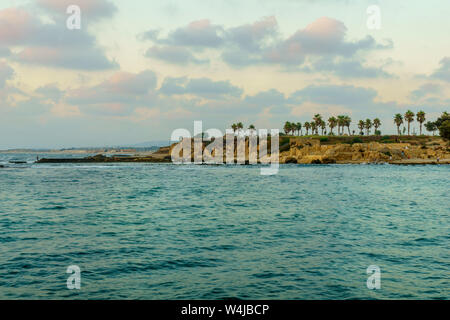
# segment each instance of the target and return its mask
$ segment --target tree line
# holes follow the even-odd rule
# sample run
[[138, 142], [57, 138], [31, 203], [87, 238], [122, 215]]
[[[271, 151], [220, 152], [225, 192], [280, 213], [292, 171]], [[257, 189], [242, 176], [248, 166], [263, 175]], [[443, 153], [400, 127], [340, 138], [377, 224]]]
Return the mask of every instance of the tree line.
[[[349, 135], [356, 135], [356, 131], [350, 129], [352, 119], [347, 115], [330, 116], [326, 122], [321, 114], [315, 114], [312, 120], [303, 123], [286, 121], [283, 128], [286, 135], [295, 135], [299, 136], [308, 135], [323, 135], [335, 135], [334, 128], [337, 135], [344, 135], [346, 130]], [[393, 120], [397, 128], [398, 135], [410, 135], [411, 125], [415, 120], [419, 123], [420, 135], [422, 135], [423, 127], [434, 135], [438, 129], [441, 136], [446, 137], [450, 128], [450, 115], [445, 111], [440, 118], [433, 122], [429, 120], [426, 124], [426, 113], [422, 110], [415, 113], [408, 109], [403, 115], [400, 113], [395, 114]], [[372, 127], [375, 135], [381, 135], [380, 128], [382, 124], [379, 118], [372, 119], [360, 120], [356, 123], [359, 130], [359, 135], [371, 135]], [[234, 133], [239, 132], [245, 128], [242, 122], [238, 122], [231, 125]], [[257, 128], [252, 124], [247, 127], [252, 132]]]

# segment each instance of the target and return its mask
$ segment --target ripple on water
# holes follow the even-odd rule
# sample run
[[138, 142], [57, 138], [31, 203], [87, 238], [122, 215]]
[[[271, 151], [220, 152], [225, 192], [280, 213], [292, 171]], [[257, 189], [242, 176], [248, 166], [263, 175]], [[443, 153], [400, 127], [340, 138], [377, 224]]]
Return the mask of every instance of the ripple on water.
[[[448, 189], [450, 170], [442, 166], [401, 167], [395, 166], [351, 165], [307, 166], [303, 165], [281, 166], [278, 176], [259, 176], [259, 167], [227, 166], [192, 166], [180, 167], [163, 164], [129, 164], [116, 166], [70, 165], [31, 165], [25, 169], [1, 170], [0, 189], [1, 204], [0, 215], [0, 298], [9, 299], [29, 298], [96, 299], [340, 299], [450, 299], [448, 288], [450, 202], [443, 191]], [[74, 263], [82, 269], [83, 290], [75, 293], [65, 290], [66, 268]], [[382, 290], [372, 291], [365, 288], [367, 267], [372, 264], [379, 265], [382, 271]]]

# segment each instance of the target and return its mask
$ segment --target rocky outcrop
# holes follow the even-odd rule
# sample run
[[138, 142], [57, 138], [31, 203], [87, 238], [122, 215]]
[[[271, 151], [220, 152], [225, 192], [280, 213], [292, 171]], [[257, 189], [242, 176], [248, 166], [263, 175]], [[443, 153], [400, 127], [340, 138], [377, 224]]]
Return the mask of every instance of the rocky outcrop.
[[318, 139], [308, 138], [299, 138], [290, 140], [290, 147], [288, 151], [281, 152], [280, 157], [280, 163], [291, 163], [295, 161], [302, 164], [321, 163], [363, 163], [398, 162], [416, 159], [427, 161], [439, 159], [450, 159], [450, 150], [444, 141], [436, 142], [428, 145], [424, 144], [400, 143], [383, 143], [375, 142], [363, 143], [322, 145]]
[[124, 157], [112, 156], [109, 157], [101, 154], [97, 155], [83, 158], [43, 158], [35, 162], [38, 163], [102, 163], [133, 162], [142, 162], [163, 163], [167, 163], [171, 162], [170, 156], [166, 155], [157, 157], [158, 156], [128, 156]]

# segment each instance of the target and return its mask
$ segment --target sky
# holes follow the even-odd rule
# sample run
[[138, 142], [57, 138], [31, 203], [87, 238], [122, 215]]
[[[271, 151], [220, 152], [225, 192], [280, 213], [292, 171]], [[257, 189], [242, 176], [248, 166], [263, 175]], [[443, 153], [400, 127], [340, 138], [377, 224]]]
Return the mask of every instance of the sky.
[[[216, 128], [224, 131], [235, 121], [265, 129], [282, 128], [285, 121], [300, 122], [311, 121], [313, 114], [320, 113], [325, 119], [342, 114], [351, 116], [353, 130], [357, 130], [357, 121], [379, 117], [383, 134], [396, 133], [393, 114], [424, 110], [428, 120], [433, 120], [450, 107], [450, 2], [446, 0], [400, 0], [396, 1], [380, 0], [192, 0], [188, 1], [100, 0], [1, 0], [0, 5], [0, 149], [21, 148], [50, 148], [128, 145], [149, 141], [168, 141], [176, 128], [185, 128], [192, 132], [194, 120], [203, 120], [203, 129]], [[73, 11], [66, 12], [71, 4], [80, 7], [80, 28], [74, 28]], [[418, 133], [418, 124], [412, 125]]]

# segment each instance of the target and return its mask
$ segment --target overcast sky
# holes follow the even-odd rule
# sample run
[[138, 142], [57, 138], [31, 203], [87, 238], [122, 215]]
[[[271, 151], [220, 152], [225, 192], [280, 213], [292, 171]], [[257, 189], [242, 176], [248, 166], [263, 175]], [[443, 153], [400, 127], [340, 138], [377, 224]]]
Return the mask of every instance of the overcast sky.
[[[153, 1], [135, 0], [44, 0], [24, 1], [1, 0], [0, 5], [0, 149], [24, 147], [74, 147], [131, 144], [152, 140], [168, 140], [172, 131], [177, 128], [193, 129], [193, 120], [202, 120], [205, 128], [217, 128], [223, 130], [238, 121], [261, 128], [282, 128], [284, 121], [309, 122], [313, 114], [320, 113], [326, 118], [345, 113], [352, 118], [355, 131], [358, 120], [377, 117], [382, 120], [382, 133], [394, 133], [393, 115], [399, 112], [424, 110], [432, 121], [443, 111], [450, 111], [450, 2], [446, 0], [371, 1], [361, 0], [226, 0]], [[67, 29], [67, 6], [76, 4], [81, 8], [81, 29]], [[373, 5], [377, 5], [381, 12], [380, 29], [368, 28], [367, 20], [376, 16], [366, 10]]]

